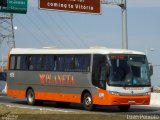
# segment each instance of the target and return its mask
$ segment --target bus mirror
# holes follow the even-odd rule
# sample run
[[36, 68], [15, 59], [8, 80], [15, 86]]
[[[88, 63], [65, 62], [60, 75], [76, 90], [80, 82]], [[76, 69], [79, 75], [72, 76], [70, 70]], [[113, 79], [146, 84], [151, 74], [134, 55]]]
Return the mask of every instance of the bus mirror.
[[150, 62], [149, 64], [149, 75], [152, 76], [153, 74], [153, 66]]

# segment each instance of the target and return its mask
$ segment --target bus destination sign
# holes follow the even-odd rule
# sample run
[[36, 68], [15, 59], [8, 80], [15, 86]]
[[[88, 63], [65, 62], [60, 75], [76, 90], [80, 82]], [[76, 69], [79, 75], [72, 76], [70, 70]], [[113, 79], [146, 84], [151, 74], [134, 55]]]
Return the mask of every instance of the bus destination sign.
[[27, 13], [27, 6], [28, 0], [7, 0], [6, 6], [1, 6], [0, 8], [0, 12], [12, 13], [16, 13], [25, 14]]
[[100, 14], [101, 12], [101, 5], [100, 0], [39, 0], [39, 9], [57, 10], [60, 11], [77, 12], [86, 13], [96, 14]]

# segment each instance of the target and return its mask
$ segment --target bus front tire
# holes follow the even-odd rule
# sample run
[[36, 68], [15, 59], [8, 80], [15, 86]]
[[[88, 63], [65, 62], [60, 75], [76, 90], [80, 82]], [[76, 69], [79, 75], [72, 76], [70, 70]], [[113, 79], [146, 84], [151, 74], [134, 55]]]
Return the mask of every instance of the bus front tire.
[[120, 111], [124, 111], [124, 112], [129, 110], [130, 109], [130, 105], [122, 105], [118, 106], [118, 107]]
[[91, 94], [87, 92], [88, 93], [84, 93], [83, 98], [83, 103], [84, 109], [88, 111], [92, 111], [94, 107]]

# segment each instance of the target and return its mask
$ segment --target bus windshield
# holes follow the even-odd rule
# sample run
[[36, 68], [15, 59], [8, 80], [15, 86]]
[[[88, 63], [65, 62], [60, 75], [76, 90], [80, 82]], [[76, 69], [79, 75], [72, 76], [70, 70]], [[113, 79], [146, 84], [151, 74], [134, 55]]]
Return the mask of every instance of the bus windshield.
[[150, 80], [148, 64], [147, 59], [145, 55], [110, 55], [110, 72], [109, 85], [118, 86], [150, 86]]

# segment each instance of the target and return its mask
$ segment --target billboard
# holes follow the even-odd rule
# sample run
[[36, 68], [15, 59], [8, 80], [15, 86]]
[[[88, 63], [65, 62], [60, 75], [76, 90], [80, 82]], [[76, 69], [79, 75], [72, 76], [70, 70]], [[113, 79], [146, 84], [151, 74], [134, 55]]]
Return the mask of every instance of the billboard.
[[77, 12], [86, 13], [96, 14], [100, 14], [101, 12], [101, 4], [100, 0], [39, 0], [39, 9], [57, 10], [60, 11]]
[[12, 13], [16, 13], [25, 14], [27, 13], [27, 6], [28, 0], [7, 0], [7, 5], [5, 6], [1, 6], [0, 8], [0, 12]]

